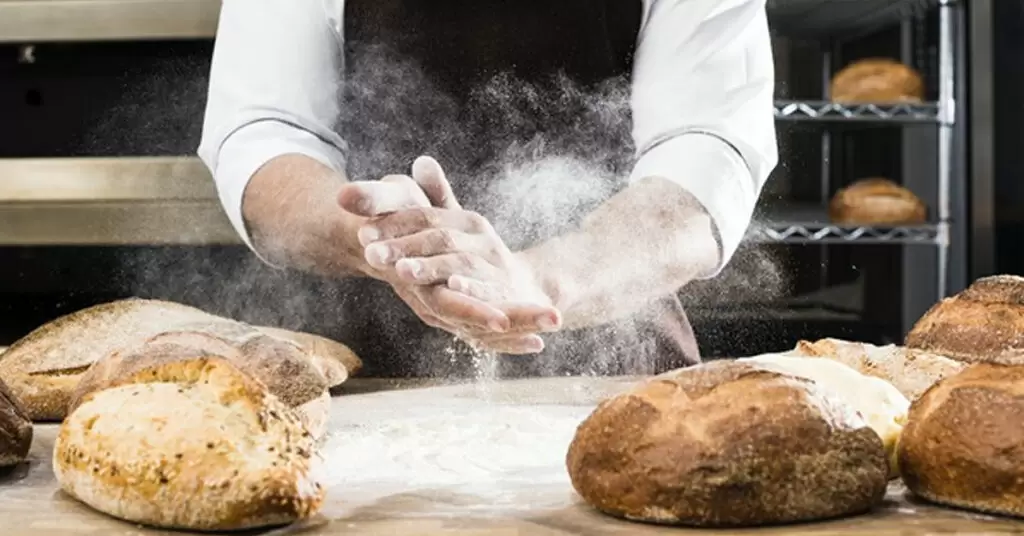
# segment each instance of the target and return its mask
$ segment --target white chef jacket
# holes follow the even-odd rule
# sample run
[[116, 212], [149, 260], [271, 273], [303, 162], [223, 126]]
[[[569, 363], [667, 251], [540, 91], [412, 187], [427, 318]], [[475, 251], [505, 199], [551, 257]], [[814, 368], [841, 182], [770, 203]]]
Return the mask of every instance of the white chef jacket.
[[[778, 160], [773, 108], [774, 68], [764, 0], [643, 0], [643, 16], [635, 55], [631, 82], [632, 134], [638, 154], [629, 180], [655, 176], [672, 180], [692, 194], [708, 212], [717, 229], [722, 250], [720, 269], [733, 255], [748, 227], [759, 193]], [[340, 172], [345, 170], [347, 145], [332, 128], [339, 114], [338, 87], [344, 74], [343, 29], [344, 0], [223, 0], [216, 41], [202, 138], [198, 153], [214, 177], [221, 202], [236, 230], [251, 248], [252, 244], [242, 214], [242, 195], [252, 175], [269, 160], [291, 152], [306, 155]]]

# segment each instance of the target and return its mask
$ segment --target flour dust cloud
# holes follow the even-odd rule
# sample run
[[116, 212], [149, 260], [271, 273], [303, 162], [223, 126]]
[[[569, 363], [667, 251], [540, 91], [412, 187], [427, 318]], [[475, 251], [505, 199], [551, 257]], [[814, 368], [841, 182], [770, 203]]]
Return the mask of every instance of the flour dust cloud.
[[[421, 154], [432, 155], [443, 165], [463, 206], [486, 216], [512, 250], [525, 248], [574, 228], [589, 212], [623, 188], [634, 158], [627, 78], [612, 79], [594, 87], [582, 87], [563, 77], [527, 82], [502, 73], [475, 87], [453, 87], [433, 80], [414, 64], [378, 47], [363, 47], [349, 59], [349, 75], [337, 93], [342, 105], [335, 127], [349, 145], [346, 174], [353, 180], [372, 180], [388, 174], [409, 172], [412, 161]], [[604, 374], [641, 374], [654, 372], [658, 350], [645, 318], [629, 318], [552, 343], [542, 356], [504, 356], [491, 360], [463, 347], [453, 349], [452, 336], [424, 327], [386, 285], [364, 279], [330, 281], [262, 266], [251, 253], [234, 248], [160, 248], [132, 254], [125, 262], [124, 273], [133, 294], [178, 300], [250, 322], [272, 324], [324, 334], [345, 342], [366, 358], [366, 374], [434, 376], [502, 377], [523, 375]], [[140, 93], [159, 91], [164, 107], [126, 108], [139, 119], [128, 131], [156, 132], [181, 114], [188, 114], [190, 124], [201, 122], [203, 74], [176, 64], [140, 85]], [[737, 260], [723, 277], [682, 291], [684, 303], [698, 305], [713, 295], [769, 292], [783, 285], [782, 273], [773, 255], [755, 250], [753, 256]], [[195, 130], [190, 130], [194, 145], [199, 144]]]

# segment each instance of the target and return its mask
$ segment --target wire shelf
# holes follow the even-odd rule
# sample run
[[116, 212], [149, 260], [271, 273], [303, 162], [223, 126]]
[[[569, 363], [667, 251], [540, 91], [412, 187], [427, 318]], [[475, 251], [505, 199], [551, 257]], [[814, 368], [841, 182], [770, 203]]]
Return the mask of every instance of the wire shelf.
[[873, 122], [926, 123], [937, 123], [939, 119], [939, 106], [935, 103], [858, 104], [846, 104], [823, 101], [800, 101], [780, 100], [775, 102], [775, 117], [780, 120], [797, 121], [850, 121]]
[[869, 33], [896, 24], [905, 19], [918, 16], [939, 5], [940, 0], [768, 0], [766, 6], [771, 27], [774, 31], [787, 36], [819, 39], [840, 38], [851, 38]]
[[940, 226], [934, 224], [898, 227], [840, 226], [828, 224], [813, 223], [774, 222], [752, 226], [747, 236], [748, 241], [766, 243], [775, 242], [801, 244], [855, 243], [860, 244], [939, 244], [941, 236]]

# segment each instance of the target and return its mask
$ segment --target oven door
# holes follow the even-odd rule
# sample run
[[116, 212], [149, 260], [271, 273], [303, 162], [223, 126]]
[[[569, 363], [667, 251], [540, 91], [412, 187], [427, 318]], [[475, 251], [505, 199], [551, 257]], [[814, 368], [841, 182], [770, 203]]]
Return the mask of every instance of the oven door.
[[170, 298], [216, 309], [225, 284], [244, 270], [257, 280], [266, 271], [243, 246], [223, 213], [207, 170], [194, 155], [200, 138], [210, 60], [220, 4], [218, 0], [0, 0], [0, 327], [0, 345], [60, 314], [104, 300], [132, 295]]

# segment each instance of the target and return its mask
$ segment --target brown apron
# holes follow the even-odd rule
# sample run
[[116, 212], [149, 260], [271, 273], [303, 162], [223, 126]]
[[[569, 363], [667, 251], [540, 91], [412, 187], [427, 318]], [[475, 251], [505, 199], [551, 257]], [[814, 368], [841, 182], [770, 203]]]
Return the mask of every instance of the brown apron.
[[[638, 0], [347, 0], [344, 16], [346, 63], [343, 115], [337, 129], [350, 145], [348, 174], [354, 181], [405, 171], [416, 156], [426, 153], [436, 157], [446, 168], [454, 190], [463, 206], [486, 215], [512, 249], [523, 248], [573, 227], [582, 216], [622, 188], [633, 160], [628, 103], [629, 74], [643, 6]], [[537, 356], [501, 357], [497, 372], [504, 377], [544, 375], [651, 373], [700, 361], [694, 334], [677, 298], [673, 296], [654, 303], [637, 316], [604, 326], [545, 336], [546, 350]], [[331, 334], [349, 343], [366, 361], [366, 374], [380, 376], [480, 374], [478, 360], [452, 336], [423, 325], [385, 284], [367, 278], [340, 281], [330, 294], [342, 299], [337, 328]]]

